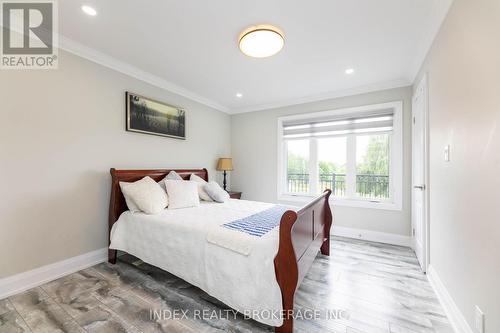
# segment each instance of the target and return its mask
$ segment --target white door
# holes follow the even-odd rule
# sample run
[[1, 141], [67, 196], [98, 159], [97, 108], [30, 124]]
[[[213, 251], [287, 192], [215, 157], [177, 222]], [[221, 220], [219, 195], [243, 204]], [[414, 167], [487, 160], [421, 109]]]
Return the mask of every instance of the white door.
[[427, 180], [427, 87], [426, 78], [424, 77], [418, 86], [413, 97], [412, 110], [412, 202], [412, 221], [414, 249], [421, 266], [425, 273], [428, 265], [428, 224], [427, 207], [428, 203], [427, 198], [428, 187]]

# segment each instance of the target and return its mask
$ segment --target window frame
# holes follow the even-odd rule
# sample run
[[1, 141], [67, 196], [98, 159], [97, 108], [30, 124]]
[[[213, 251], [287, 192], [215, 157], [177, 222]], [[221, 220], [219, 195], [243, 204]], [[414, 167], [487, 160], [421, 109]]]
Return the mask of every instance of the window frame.
[[[304, 139], [305, 138], [289, 139], [283, 139], [283, 123], [286, 121], [311, 119], [316, 117], [354, 115], [358, 113], [387, 109], [393, 109], [393, 128], [390, 140], [389, 185], [390, 200], [376, 200], [368, 198], [356, 197], [356, 193], [348, 192], [353, 186], [346, 186], [346, 198], [330, 197], [330, 203], [334, 205], [343, 206], [381, 209], [402, 211], [403, 179], [403, 100], [385, 103], [368, 105], [357, 107], [347, 108], [286, 116], [278, 118], [277, 131], [278, 136], [277, 190], [278, 200], [299, 203], [306, 203], [317, 195], [311, 194], [315, 192], [318, 163], [317, 158], [317, 138], [310, 138], [309, 155], [309, 169], [310, 193], [306, 194], [289, 193], [285, 192], [286, 184], [288, 151], [285, 145], [287, 141]], [[354, 170], [354, 172], [346, 172], [346, 182], [354, 182], [354, 192], [356, 187], [356, 137], [367, 134], [358, 134], [338, 135], [347, 138], [346, 148], [347, 156], [347, 171]]]

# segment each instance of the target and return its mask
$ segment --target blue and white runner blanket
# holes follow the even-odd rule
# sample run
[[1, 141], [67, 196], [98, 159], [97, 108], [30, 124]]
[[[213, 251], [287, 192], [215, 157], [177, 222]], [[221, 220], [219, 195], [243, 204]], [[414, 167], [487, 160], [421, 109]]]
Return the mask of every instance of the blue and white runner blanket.
[[291, 208], [277, 204], [272, 207], [246, 217], [222, 224], [209, 230], [207, 234], [207, 241], [211, 243], [231, 250], [247, 256], [250, 254], [255, 242], [278, 226], [279, 226], [283, 213]]
[[243, 232], [253, 236], [261, 237], [274, 228], [279, 225], [282, 216], [288, 209], [287, 207], [279, 205], [275, 205], [275, 206], [255, 214], [248, 216], [244, 218], [227, 223], [222, 225], [224, 227], [229, 229]]

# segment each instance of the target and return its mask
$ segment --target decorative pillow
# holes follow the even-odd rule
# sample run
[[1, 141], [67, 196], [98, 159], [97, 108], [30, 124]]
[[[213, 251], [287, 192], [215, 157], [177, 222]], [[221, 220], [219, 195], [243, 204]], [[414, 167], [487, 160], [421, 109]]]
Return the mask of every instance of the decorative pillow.
[[179, 174], [174, 171], [170, 171], [165, 178], [165, 180], [183, 180], [183, 179]]
[[166, 177], [164, 178], [160, 181], [157, 183], [163, 190], [164, 191], [166, 192], [165, 182], [166, 178]]
[[126, 204], [130, 212], [135, 213], [133, 212], [138, 212], [140, 211], [139, 207], [135, 204], [130, 196], [125, 192], [124, 188], [133, 184], [135, 183], [125, 182], [119, 182], [122, 194], [123, 194], [126, 202]]
[[165, 182], [165, 180], [183, 180], [183, 179], [179, 174], [174, 171], [170, 171], [158, 184], [161, 186], [164, 191], [166, 191]]
[[192, 181], [196, 183], [198, 187], [198, 193], [201, 200], [208, 201], [213, 201], [209, 195], [208, 195], [204, 189], [204, 186], [209, 183], [200, 177], [194, 174], [191, 174], [190, 179], [190, 181]]
[[126, 184], [122, 188], [125, 198], [129, 198], [141, 211], [147, 214], [159, 214], [168, 204], [168, 197], [159, 184], [149, 177], [147, 176], [142, 179], [133, 183]]
[[198, 188], [197, 183], [191, 181], [177, 180], [165, 180], [165, 183], [169, 199], [169, 209], [173, 209], [193, 207], [199, 206], [200, 200], [199, 202]]
[[221, 203], [226, 202], [230, 198], [229, 194], [225, 190], [221, 188], [219, 184], [213, 181], [209, 181], [204, 187], [204, 189], [209, 196], [215, 201]]

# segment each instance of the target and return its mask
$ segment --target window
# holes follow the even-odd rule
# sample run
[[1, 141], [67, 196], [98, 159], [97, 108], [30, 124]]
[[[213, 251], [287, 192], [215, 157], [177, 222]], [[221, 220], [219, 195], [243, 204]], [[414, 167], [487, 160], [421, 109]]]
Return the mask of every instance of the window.
[[389, 134], [378, 134], [376, 135], [364, 135], [356, 136], [356, 196], [364, 198], [374, 198], [383, 200], [391, 198], [389, 187], [389, 166], [390, 162], [389, 147]]
[[333, 198], [337, 203], [354, 206], [376, 207], [390, 209], [401, 209], [402, 181], [402, 102], [395, 102], [356, 108], [285, 117], [279, 119], [279, 183], [278, 192], [280, 200], [307, 200], [321, 193], [326, 189], [331, 189]]
[[287, 192], [292, 193], [309, 193], [309, 140], [292, 140], [287, 143], [287, 178], [289, 179]]
[[333, 137], [331, 138], [323, 138], [317, 139], [318, 153], [318, 160], [319, 176], [316, 194], [320, 194], [326, 189], [332, 189], [334, 196], [340, 197], [344, 197], [346, 193], [346, 178], [347, 156], [346, 148], [347, 146], [347, 142], [346, 137]]

